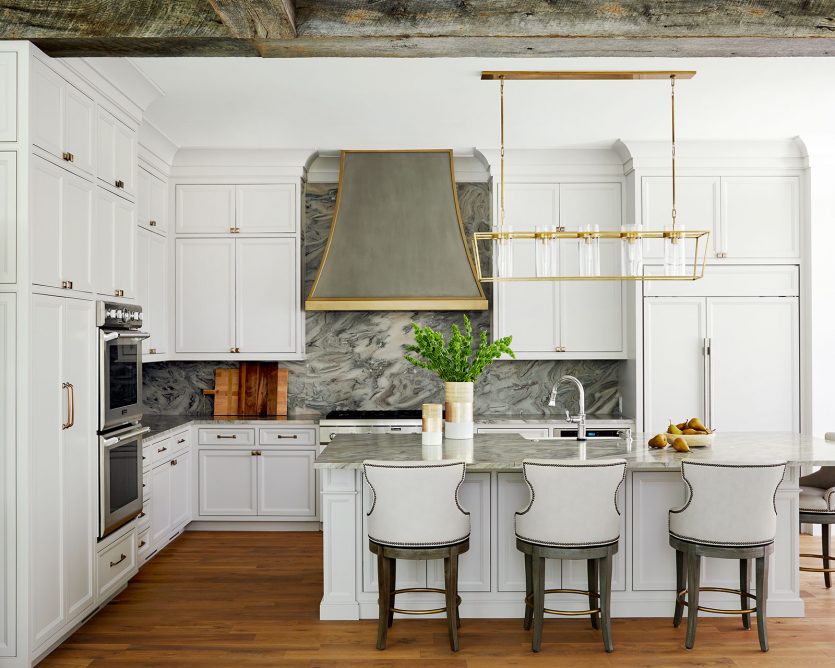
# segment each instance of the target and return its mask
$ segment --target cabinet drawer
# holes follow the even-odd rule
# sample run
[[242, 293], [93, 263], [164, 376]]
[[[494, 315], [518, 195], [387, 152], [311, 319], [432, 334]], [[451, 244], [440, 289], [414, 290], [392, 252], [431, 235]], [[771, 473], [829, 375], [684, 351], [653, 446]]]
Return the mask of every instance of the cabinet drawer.
[[259, 441], [260, 445], [288, 445], [292, 446], [309, 445], [316, 445], [315, 433], [315, 429], [287, 429], [270, 428], [268, 429], [260, 429], [260, 437]]
[[255, 441], [255, 429], [227, 429], [201, 428], [198, 432], [198, 443], [201, 445], [254, 445]]
[[190, 431], [186, 430], [181, 432], [177, 433], [172, 436], [172, 444], [174, 452], [178, 452], [189, 447], [191, 442]]
[[137, 535], [135, 531], [131, 531], [109, 548], [98, 554], [98, 591], [100, 597], [104, 597], [126, 581], [136, 569], [136, 557]]
[[174, 451], [173, 442], [173, 437], [168, 437], [158, 441], [150, 446], [151, 450], [151, 464], [152, 468], [170, 459]]

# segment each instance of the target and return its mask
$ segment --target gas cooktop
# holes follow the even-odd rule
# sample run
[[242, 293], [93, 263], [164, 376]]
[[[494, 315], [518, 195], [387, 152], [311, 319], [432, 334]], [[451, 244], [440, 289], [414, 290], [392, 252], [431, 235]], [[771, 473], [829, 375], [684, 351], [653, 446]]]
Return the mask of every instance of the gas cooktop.
[[417, 409], [411, 410], [393, 409], [391, 410], [334, 410], [329, 412], [326, 416], [326, 420], [383, 420], [387, 419], [398, 420], [420, 420], [422, 416], [421, 410]]

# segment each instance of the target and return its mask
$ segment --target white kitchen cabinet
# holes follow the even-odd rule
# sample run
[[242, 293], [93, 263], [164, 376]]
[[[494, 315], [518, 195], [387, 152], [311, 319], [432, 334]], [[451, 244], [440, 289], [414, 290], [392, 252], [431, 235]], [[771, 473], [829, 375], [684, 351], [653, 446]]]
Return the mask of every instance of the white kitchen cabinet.
[[165, 181], [143, 168], [138, 168], [137, 217], [139, 227], [162, 234], [167, 234], [167, 185]]
[[296, 240], [292, 238], [252, 238], [235, 240], [236, 256], [235, 302], [236, 306], [236, 346], [241, 353], [295, 352], [296, 347], [296, 322], [295, 313], [297, 293]]
[[173, 525], [172, 518], [172, 478], [170, 462], [165, 462], [153, 468], [150, 475], [152, 512], [150, 526], [150, 540], [155, 550], [162, 544], [166, 543]]
[[180, 453], [176, 453], [169, 463], [169, 468], [171, 475], [171, 526], [174, 531], [178, 531], [191, 520], [191, 454], [188, 449]]
[[727, 431], [799, 431], [799, 397], [800, 387], [799, 364], [799, 324], [798, 299], [794, 297], [661, 297], [644, 299], [644, 324], [645, 430], [662, 431], [671, 419], [676, 421], [695, 416], [701, 417], [709, 426]]
[[143, 330], [151, 335], [143, 341], [143, 356], [146, 356], [146, 361], [153, 361], [153, 356], [167, 353], [168, 328], [166, 302], [167, 278], [168, 269], [167, 242], [166, 238], [140, 227], [137, 231], [136, 274], [136, 292], [137, 302], [143, 307]]
[[93, 100], [37, 59], [33, 59], [31, 73], [31, 131], [32, 143], [56, 158], [63, 160], [87, 174], [94, 172], [95, 104]]
[[248, 447], [238, 449], [199, 449], [198, 458], [199, 516], [255, 516], [258, 512], [258, 473], [257, 458]]
[[[676, 176], [676, 194], [677, 206], [676, 225], [691, 230], [706, 230], [711, 232], [708, 249], [708, 258], [715, 258], [717, 251], [721, 250], [719, 237], [720, 223], [720, 178], [711, 176]], [[672, 225], [672, 179], [666, 176], [648, 176], [641, 179], [641, 220], [644, 230], [663, 230]], [[644, 260], [656, 260], [663, 261], [664, 253], [662, 240], [644, 240]]]
[[95, 291], [100, 294], [119, 297], [131, 298], [135, 296], [136, 229], [134, 204], [102, 188], [97, 188], [97, 210], [93, 238], [94, 276]]
[[235, 228], [235, 185], [177, 184], [175, 192], [175, 221], [176, 232], [182, 234], [228, 234]]
[[16, 563], [15, 559], [17, 544], [15, 521], [16, 498], [15, 447], [16, 420], [15, 416], [16, 340], [15, 336], [16, 318], [16, 295], [9, 293], [0, 293], [0, 657], [15, 655], [16, 642]]
[[0, 142], [14, 142], [17, 138], [17, 54], [13, 52], [0, 53]]
[[242, 234], [292, 233], [297, 232], [295, 192], [297, 187], [293, 184], [256, 184], [252, 185], [235, 185], [236, 209], [236, 226]]
[[235, 239], [207, 239], [176, 239], [176, 295], [175, 299], [176, 321], [176, 351], [194, 353], [216, 353], [233, 351], [235, 343]]
[[730, 258], [800, 259], [800, 207], [799, 178], [795, 176], [722, 177], [722, 221], [720, 242], [724, 253]]
[[[570, 357], [620, 358], [624, 356], [623, 287], [621, 281], [582, 282], [556, 281], [497, 283], [494, 310], [494, 338], [513, 335], [512, 347], [520, 359], [556, 359]], [[601, 231], [619, 231], [622, 220], [622, 190], [621, 183], [597, 183], [529, 184], [510, 184], [506, 189], [506, 215], [508, 225], [516, 229], [557, 228], [575, 230], [596, 224]], [[513, 240], [513, 276], [535, 276], [535, 246], [532, 240]], [[578, 243], [572, 240], [560, 240], [554, 252], [563, 273], [578, 273]], [[602, 240], [601, 245], [601, 273], [620, 274], [620, 250], [616, 242]]]
[[[17, 181], [16, 152], [0, 152], [0, 283], [15, 283], [17, 274], [17, 250], [16, 239], [17, 217]], [[0, 57], [0, 66], [3, 61]]]
[[93, 302], [34, 295], [32, 299], [32, 356], [30, 382], [31, 401], [39, 408], [30, 421], [30, 474], [29, 478], [30, 536], [34, 548], [30, 552], [30, 570], [37, 575], [31, 582], [31, 637], [34, 648], [42, 648], [63, 630], [86, 614], [95, 603], [94, 571], [97, 506], [97, 458], [96, 419], [97, 415], [96, 336]]
[[277, 448], [261, 448], [257, 457], [258, 477], [258, 516], [290, 516], [315, 518], [316, 514], [316, 483], [313, 465], [316, 455], [315, 448], [300, 450]]
[[98, 114], [98, 166], [97, 173], [99, 180], [105, 183], [109, 187], [130, 196], [135, 196], [136, 192], [137, 151], [135, 131], [122, 122], [105, 109], [100, 107]]
[[30, 191], [30, 216], [32, 233], [32, 283], [39, 285], [58, 288], [69, 288], [84, 292], [91, 292], [93, 287], [91, 257], [94, 197], [94, 187], [92, 183], [37, 156], [32, 156]]

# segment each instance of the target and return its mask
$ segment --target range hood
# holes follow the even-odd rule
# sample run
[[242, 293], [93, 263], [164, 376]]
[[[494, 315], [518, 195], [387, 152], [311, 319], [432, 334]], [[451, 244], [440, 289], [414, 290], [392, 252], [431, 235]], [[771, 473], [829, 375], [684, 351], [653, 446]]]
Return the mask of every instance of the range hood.
[[398, 151], [345, 151], [341, 152], [339, 186], [330, 232], [317, 275], [305, 305], [307, 310], [331, 311], [444, 310], [486, 310], [487, 302], [479, 281], [467, 246], [458, 203], [451, 150]]

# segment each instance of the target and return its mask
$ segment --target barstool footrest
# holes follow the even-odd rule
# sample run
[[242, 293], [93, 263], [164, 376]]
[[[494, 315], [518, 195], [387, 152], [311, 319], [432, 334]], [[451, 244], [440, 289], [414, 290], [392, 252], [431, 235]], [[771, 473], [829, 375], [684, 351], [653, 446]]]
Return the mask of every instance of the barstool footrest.
[[[699, 605], [698, 610], [712, 613], [733, 615], [752, 614], [757, 612], [757, 608], [743, 609], [722, 609]], [[699, 592], [712, 592], [727, 593], [756, 600], [756, 595], [752, 593], [746, 592], [736, 589], [716, 587], [699, 587]], [[677, 592], [677, 599], [685, 606], [689, 607], [689, 603], [685, 597], [687, 588]]]
[[[546, 589], [543, 594], [575, 594], [600, 599], [600, 594], [596, 592], [591, 592], [587, 590], [567, 589], [558, 588], [556, 589]], [[579, 611], [566, 611], [544, 608], [544, 613], [566, 616], [582, 616], [599, 613], [601, 612], [601, 607]], [[533, 594], [525, 597], [525, 603], [527, 607], [533, 607]]]
[[[447, 612], [447, 606], [429, 610], [422, 610], [404, 609], [393, 607], [389, 608], [390, 612], [409, 615], [423, 615], [438, 614]], [[392, 592], [395, 596], [399, 594], [408, 593], [435, 593], [446, 594], [445, 590], [438, 588], [405, 588], [401, 589], [397, 589]], [[456, 607], [460, 607], [462, 600], [460, 595], [456, 595]]]
[[[830, 573], [835, 572], [835, 567], [825, 567], [821, 568], [815, 567], [800, 566], [799, 570], [803, 572]], [[802, 558], [810, 558], [821, 559], [826, 564], [831, 561], [835, 561], [835, 556], [830, 556], [819, 554], [802, 553], [798, 555]]]

